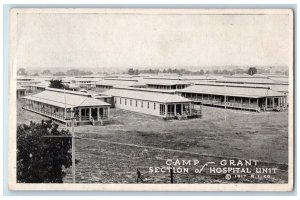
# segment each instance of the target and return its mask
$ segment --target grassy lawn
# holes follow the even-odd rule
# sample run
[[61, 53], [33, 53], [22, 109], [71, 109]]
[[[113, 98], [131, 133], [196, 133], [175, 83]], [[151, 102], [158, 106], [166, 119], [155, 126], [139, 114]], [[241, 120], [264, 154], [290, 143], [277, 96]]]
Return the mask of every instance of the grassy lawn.
[[[148, 183], [165, 183], [170, 182], [169, 174], [160, 173], [150, 174], [148, 168], [153, 167], [165, 166], [166, 159], [182, 159], [186, 160], [197, 159], [203, 164], [208, 161], [218, 162], [222, 159], [238, 158], [243, 159], [255, 159], [261, 161], [263, 166], [276, 167], [283, 169], [274, 177], [262, 180], [244, 179], [237, 179], [225, 180], [223, 175], [211, 176], [206, 170], [200, 175], [195, 173], [181, 174], [175, 174], [175, 183], [197, 183], [257, 182], [278, 183], [287, 181], [288, 145], [288, 112], [276, 112], [256, 113], [244, 111], [227, 110], [225, 119], [225, 110], [219, 108], [203, 107], [203, 118], [179, 121], [178, 120], [166, 121], [156, 117], [112, 108], [110, 112], [111, 119], [109, 124], [105, 126], [81, 126], [75, 128], [76, 135], [82, 139], [76, 139], [76, 157], [79, 161], [76, 174], [77, 182], [86, 183], [134, 183], [136, 178], [136, 168], [140, 169], [144, 177], [144, 181]], [[18, 124], [33, 121], [39, 121], [47, 118], [21, 109], [18, 103]], [[65, 182], [72, 181], [69, 170]], [[115, 143], [102, 142], [110, 141]]]

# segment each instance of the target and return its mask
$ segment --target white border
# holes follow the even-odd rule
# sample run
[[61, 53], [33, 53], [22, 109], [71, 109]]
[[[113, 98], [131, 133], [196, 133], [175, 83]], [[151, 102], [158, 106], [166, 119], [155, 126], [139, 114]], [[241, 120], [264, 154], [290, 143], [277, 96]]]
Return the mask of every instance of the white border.
[[14, 59], [16, 44], [15, 32], [16, 28], [16, 22], [15, 18], [17, 13], [96, 13], [94, 12], [105, 14], [117, 13], [142, 14], [164, 14], [168, 13], [177, 14], [288, 14], [290, 18], [290, 44], [293, 44], [293, 12], [289, 9], [205, 9], [82, 9], [78, 8], [70, 9], [65, 9], [61, 8], [55, 9], [15, 9], [11, 10], [10, 18], [10, 44], [9, 75], [10, 79], [9, 92], [9, 106], [10, 110], [9, 121], [9, 190], [15, 190], [64, 191], [68, 190], [69, 191], [292, 191], [293, 187], [293, 169], [294, 165], [293, 160], [293, 108], [293, 57], [293, 45], [290, 45], [290, 63], [289, 70], [290, 74], [289, 111], [289, 180], [287, 184], [171, 184], [173, 185], [167, 184], [24, 184], [16, 183], [16, 116], [16, 97], [15, 90], [16, 86], [15, 77]]

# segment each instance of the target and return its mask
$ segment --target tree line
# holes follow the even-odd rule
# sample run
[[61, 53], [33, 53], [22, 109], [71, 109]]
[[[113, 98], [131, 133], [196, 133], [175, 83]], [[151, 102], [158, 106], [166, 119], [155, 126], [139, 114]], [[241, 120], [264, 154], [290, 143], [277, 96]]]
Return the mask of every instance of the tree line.
[[132, 68], [128, 69], [128, 74], [131, 75], [138, 75], [142, 73], [155, 74], [162, 73], [166, 73], [182, 75], [203, 75], [214, 74], [218, 75], [219, 74], [225, 75], [244, 74], [255, 75], [258, 71], [255, 67], [251, 67], [248, 69], [244, 69], [238, 68], [230, 70], [225, 69], [221, 70], [217, 69], [211, 70], [206, 70], [200, 69], [202, 70], [193, 71], [185, 69], [174, 69], [170, 68], [166, 69], [145, 69], [141, 70]]
[[[218, 69], [206, 70], [202, 69], [196, 70], [194, 71], [182, 68], [172, 68], [156, 69], [158, 68], [152, 69], [153, 68], [145, 69], [129, 68], [126, 73], [130, 75], [138, 75], [142, 73], [153, 74], [165, 73], [183, 75], [207, 75], [211, 74], [220, 75], [246, 74], [253, 75], [257, 73], [270, 73], [270, 68], [258, 68], [254, 67], [244, 68], [237, 68], [239, 67], [232, 69]], [[28, 75], [37, 76], [41, 75], [66, 76], [82, 76], [95, 74], [91, 71], [86, 71], [75, 69], [71, 69], [65, 72], [61, 71], [56, 72], [54, 73], [52, 72], [48, 69], [43, 71], [39, 73], [36, 72], [32, 74], [28, 73], [24, 68], [19, 68], [17, 72], [17, 75], [25, 76]], [[275, 70], [277, 71], [272, 71], [272, 73], [283, 74], [288, 74], [288, 70]], [[109, 74], [108, 72], [102, 71], [99, 73], [104, 74]]]
[[[224, 69], [218, 69], [206, 70], [202, 69], [194, 71], [182, 68], [180, 69], [171, 68], [165, 69], [138, 69], [130, 68], [127, 73], [130, 75], [138, 75], [142, 73], [153, 74], [165, 73], [181, 75], [207, 75], [211, 74], [218, 75], [227, 75], [244, 74], [253, 75], [259, 73], [269, 73], [271, 72], [270, 68], [262, 68], [250, 67], [248, 68], [244, 68]], [[275, 70], [277, 71], [272, 71], [272, 73], [281, 74], [288, 74], [288, 70]]]
[[[45, 75], [62, 76], [78, 76], [91, 75], [94, 73], [90, 71], [86, 71], [75, 69], [71, 69], [65, 72], [61, 71], [55, 72], [55, 73], [50, 71], [48, 68], [47, 70], [43, 70], [43, 71], [39, 73], [36, 72], [30, 75], [34, 76]], [[31, 74], [29, 73], [23, 68], [19, 68], [17, 72], [17, 75], [24, 76]]]

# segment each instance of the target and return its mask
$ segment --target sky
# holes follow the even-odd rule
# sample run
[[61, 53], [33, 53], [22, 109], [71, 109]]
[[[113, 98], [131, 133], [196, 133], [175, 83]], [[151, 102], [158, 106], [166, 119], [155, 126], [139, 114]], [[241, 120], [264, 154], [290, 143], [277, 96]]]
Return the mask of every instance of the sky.
[[50, 69], [59, 68], [79, 68], [85, 70], [99, 68], [106, 68], [115, 69], [132, 67], [137, 68], [152, 68], [162, 67], [179, 68], [189, 66], [193, 67], [236, 66], [289, 66], [289, 20], [288, 15], [158, 15], [154, 14], [146, 15], [92, 14], [26, 14], [22, 13], [17, 16], [17, 44], [15, 56], [17, 67]]

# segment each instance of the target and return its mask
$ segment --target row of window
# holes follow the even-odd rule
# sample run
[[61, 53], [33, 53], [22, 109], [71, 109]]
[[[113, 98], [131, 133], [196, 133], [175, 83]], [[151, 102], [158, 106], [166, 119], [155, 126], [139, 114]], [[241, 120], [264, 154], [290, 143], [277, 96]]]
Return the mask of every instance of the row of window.
[[[133, 101], [135, 101], [135, 106], [138, 107], [138, 100], [134, 100], [130, 99], [123, 98], [119, 98], [119, 104], [121, 105], [123, 101], [126, 106], [128, 102], [128, 99], [129, 101], [129, 105], [131, 106], [133, 105]], [[150, 102], [140, 101], [141, 102], [140, 104], [142, 109], [144, 107], [144, 103], [146, 103], [148, 110], [150, 107]], [[153, 103], [153, 107], [155, 111], [156, 109], [156, 103]], [[117, 99], [115, 99], [115, 104], [117, 103]]]

